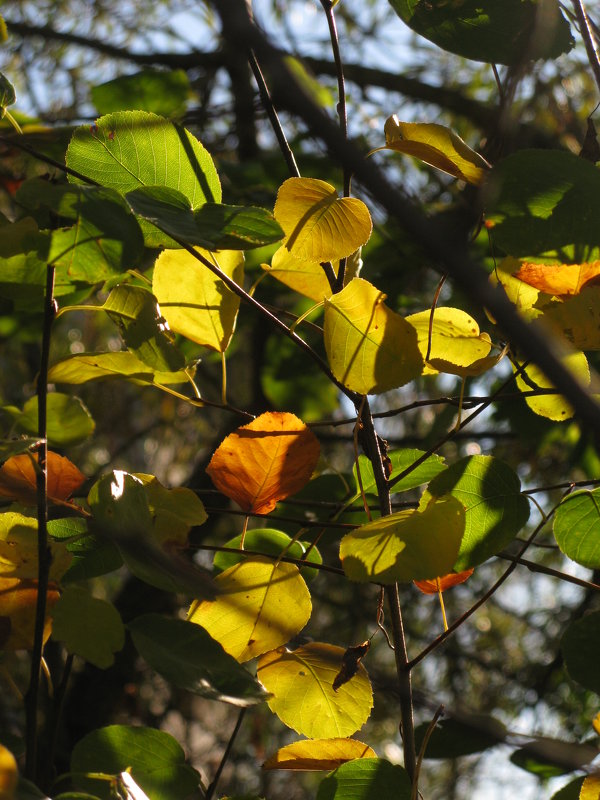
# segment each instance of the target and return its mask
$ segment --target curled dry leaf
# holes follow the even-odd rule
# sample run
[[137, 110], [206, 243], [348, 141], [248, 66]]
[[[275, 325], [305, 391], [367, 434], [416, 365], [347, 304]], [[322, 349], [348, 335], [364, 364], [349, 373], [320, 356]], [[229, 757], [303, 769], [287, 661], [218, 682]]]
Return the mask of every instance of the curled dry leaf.
[[349, 681], [356, 673], [359, 665], [362, 659], [369, 650], [371, 644], [370, 640], [365, 640], [362, 644], [355, 646], [348, 647], [343, 654], [341, 668], [335, 677], [332, 685], [335, 692], [343, 685]]
[[439, 591], [443, 592], [447, 589], [465, 582], [472, 574], [475, 568], [470, 568], [458, 573], [453, 572], [432, 580], [426, 580], [414, 581], [414, 585], [422, 592], [426, 594], [435, 594]]
[[[0, 469], [0, 496], [13, 500], [27, 506], [37, 504], [37, 493], [36, 480], [38, 456], [33, 454], [21, 454], [8, 459]], [[75, 465], [66, 458], [50, 451], [47, 456], [47, 489], [48, 499], [53, 502], [62, 502], [68, 499], [85, 481], [85, 477]]]
[[277, 502], [299, 491], [309, 481], [318, 460], [320, 449], [318, 441], [312, 432], [293, 414], [281, 412], [267, 412], [248, 424], [239, 428], [227, 437], [215, 452], [207, 468], [207, 472], [218, 490], [239, 504], [244, 511], [255, 513], [268, 513], [274, 509]]

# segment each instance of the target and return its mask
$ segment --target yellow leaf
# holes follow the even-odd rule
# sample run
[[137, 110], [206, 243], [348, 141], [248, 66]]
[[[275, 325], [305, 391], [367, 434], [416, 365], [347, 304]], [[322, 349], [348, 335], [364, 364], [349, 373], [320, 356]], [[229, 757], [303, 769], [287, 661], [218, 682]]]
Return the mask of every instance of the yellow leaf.
[[[487, 333], [480, 333], [479, 327], [475, 320], [463, 311], [455, 308], [441, 307], [435, 309], [433, 319], [430, 356], [423, 374], [432, 374], [443, 372], [463, 377], [479, 375], [491, 368], [502, 358], [506, 350], [495, 356], [488, 356], [491, 348], [491, 340]], [[419, 348], [424, 358], [427, 354], [429, 338], [430, 309], [409, 316], [405, 319], [417, 330]]]
[[[201, 345], [223, 353], [229, 345], [235, 326], [240, 300], [217, 276], [185, 250], [164, 250], [155, 261], [152, 290], [158, 301], [162, 313], [172, 330]], [[238, 251], [221, 251], [213, 253], [196, 247], [199, 253], [215, 264], [239, 285], [243, 285], [244, 271], [244, 255]]]
[[[1, 577], [0, 582], [0, 650], [31, 650], [33, 646], [37, 607], [38, 583], [34, 580], [22, 580], [15, 578]], [[59, 593], [55, 584], [49, 584], [46, 602], [47, 612], [44, 624], [43, 640], [45, 643], [51, 634], [52, 622], [49, 613], [52, 607], [59, 600]]]
[[587, 776], [582, 785], [579, 796], [579, 800], [600, 800], [600, 773], [596, 773]]
[[578, 264], [542, 264], [523, 262], [515, 277], [533, 287], [545, 293], [558, 296], [578, 294], [586, 285], [600, 276], [600, 261], [595, 261]]
[[[37, 504], [37, 477], [36, 466], [38, 459], [37, 454], [23, 454], [9, 458], [0, 469], [0, 496], [8, 498], [27, 506], [33, 506]], [[69, 459], [50, 451], [47, 454], [46, 468], [47, 472], [47, 493], [49, 501], [58, 502], [65, 501], [84, 483], [85, 477]]]
[[368, 241], [372, 228], [370, 213], [362, 201], [355, 198], [339, 198], [334, 187], [323, 181], [310, 178], [290, 178], [283, 183], [279, 190], [274, 209], [274, 216], [285, 232], [283, 244], [292, 255], [300, 261], [317, 262], [333, 261], [349, 256]]
[[0, 800], [14, 800], [18, 781], [18, 769], [16, 760], [13, 754], [7, 748], [0, 744]]
[[[490, 281], [495, 285], [501, 284], [508, 297], [525, 319], [531, 320], [541, 315], [542, 311], [534, 307], [538, 301], [540, 294], [539, 290], [525, 283], [517, 278], [514, 273], [520, 269], [520, 261], [511, 257], [507, 257], [501, 261], [490, 275]], [[494, 319], [486, 312], [491, 321], [495, 323]]]
[[559, 329], [565, 337], [577, 350], [600, 350], [600, 286], [590, 286], [576, 295], [567, 297], [563, 302], [553, 302], [543, 306], [543, 319], [551, 323], [554, 327]]
[[386, 142], [385, 149], [390, 149], [413, 156], [426, 163], [457, 178], [473, 184], [480, 184], [490, 166], [484, 158], [469, 147], [460, 137], [447, 127], [434, 123], [408, 123], [399, 121], [397, 115], [393, 115], [386, 120], [384, 128]]
[[246, 425], [241, 427], [225, 438], [214, 454], [206, 470], [218, 490], [238, 503], [244, 511], [256, 513], [268, 513], [274, 509], [278, 501], [299, 491], [310, 479], [319, 457], [320, 447], [317, 439], [307, 426], [293, 414], [282, 412], [267, 412]]
[[350, 389], [362, 394], [381, 393], [403, 385], [419, 376], [423, 369], [423, 359], [419, 350], [417, 333], [412, 325], [400, 315], [394, 312], [383, 302], [386, 296], [366, 280], [356, 277], [340, 292], [325, 301], [324, 339], [328, 360], [332, 371], [337, 379]]
[[310, 738], [325, 738], [350, 736], [362, 726], [369, 717], [373, 702], [371, 686], [365, 669], [360, 665], [356, 675], [336, 692], [333, 688], [333, 681], [341, 666], [344, 653], [342, 648], [322, 643], [311, 643], [292, 651], [282, 648], [264, 655], [258, 663], [257, 676], [272, 696], [267, 700], [269, 707], [287, 726]]
[[[555, 421], [562, 421], [572, 418], [574, 414], [572, 406], [559, 394], [550, 395], [530, 396], [525, 398], [527, 404], [536, 414]], [[517, 376], [516, 381], [519, 390], [526, 392], [537, 388], [548, 389], [554, 389], [553, 385], [538, 367], [532, 364], [525, 369], [524, 373]], [[590, 382], [590, 371], [586, 356], [579, 350], [561, 358], [563, 365], [570, 370], [582, 385], [587, 386]]]
[[[5, 578], [31, 580], [38, 579], [38, 526], [37, 519], [18, 513], [9, 511], [0, 514], [0, 577]], [[71, 563], [72, 557], [64, 544], [50, 540], [49, 546], [52, 557], [50, 567], [50, 580], [59, 581]]]
[[595, 731], [599, 736], [600, 734], [600, 712], [598, 712], [595, 716], [592, 722], [593, 727]]
[[330, 286], [320, 262], [312, 262], [295, 259], [285, 247], [280, 247], [272, 257], [271, 265], [261, 264], [262, 268], [277, 280], [297, 292], [317, 302], [321, 301], [332, 294]]
[[219, 642], [227, 652], [239, 661], [243, 662], [282, 645], [299, 633], [309, 620], [312, 607], [308, 589], [296, 566], [288, 563], [275, 564], [271, 559], [253, 558], [237, 564], [218, 575], [214, 579], [218, 596], [214, 601], [197, 601], [191, 606], [188, 619], [206, 629], [211, 636]]
[[329, 739], [316, 739], [299, 741], [283, 747], [267, 759], [263, 766], [264, 770], [278, 769], [311, 771], [324, 770], [331, 771], [345, 762], [359, 758], [377, 758], [376, 754], [371, 747], [355, 739], [341, 738], [333, 738]]
[[422, 512], [415, 510], [404, 510], [366, 524], [343, 537], [340, 546], [340, 557], [344, 571], [351, 580], [359, 582], [394, 583], [398, 581], [409, 582], [415, 580], [431, 579], [450, 572], [457, 558], [465, 527], [465, 509], [461, 502], [448, 495], [428, 505]]

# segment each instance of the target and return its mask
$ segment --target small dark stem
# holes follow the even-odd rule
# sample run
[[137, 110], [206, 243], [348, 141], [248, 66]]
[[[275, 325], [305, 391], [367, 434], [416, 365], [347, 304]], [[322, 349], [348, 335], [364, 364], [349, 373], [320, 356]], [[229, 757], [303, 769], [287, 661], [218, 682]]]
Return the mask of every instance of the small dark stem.
[[38, 767], [37, 759], [38, 739], [38, 705], [40, 682], [40, 675], [43, 647], [43, 638], [51, 555], [48, 543], [47, 525], [48, 513], [47, 490], [47, 398], [48, 390], [47, 383], [51, 330], [56, 308], [53, 294], [55, 271], [53, 266], [48, 265], [46, 280], [40, 368], [37, 384], [38, 412], [38, 436], [41, 441], [37, 453], [36, 484], [37, 488], [38, 556], [38, 578], [35, 626], [31, 660], [30, 680], [25, 699], [26, 727], [26, 776], [31, 780], [36, 781]]
[[236, 724], [230, 737], [226, 748], [213, 780], [207, 788], [205, 796], [205, 800], [211, 800], [216, 788], [222, 772], [229, 757], [238, 733], [240, 729], [247, 710], [245, 707], [240, 710]]
[[403, 744], [404, 764], [412, 784], [416, 777], [416, 755], [411, 675], [411, 666], [408, 661], [402, 617], [397, 584], [387, 587], [386, 591], [390, 613], [390, 618], [399, 690], [401, 717], [401, 732]]
[[66, 659], [60, 682], [55, 691], [53, 707], [49, 727], [49, 745], [48, 766], [51, 768], [54, 762], [58, 733], [69, 679], [71, 674], [74, 658], [74, 654], [69, 654]]
[[588, 59], [597, 85], [600, 92], [600, 60], [589, 19], [582, 0], [572, 0], [573, 5], [579, 26], [580, 32], [584, 42]]

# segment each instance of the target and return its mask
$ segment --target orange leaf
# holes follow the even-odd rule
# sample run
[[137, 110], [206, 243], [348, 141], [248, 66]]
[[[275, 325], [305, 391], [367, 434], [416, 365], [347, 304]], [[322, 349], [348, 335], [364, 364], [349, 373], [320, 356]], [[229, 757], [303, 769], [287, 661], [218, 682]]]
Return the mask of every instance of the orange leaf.
[[318, 460], [320, 449], [318, 441], [312, 432], [293, 414], [281, 412], [267, 412], [245, 426], [240, 427], [226, 438], [215, 452], [207, 468], [207, 472], [218, 490], [238, 503], [244, 511], [256, 513], [268, 513], [274, 509], [277, 502], [299, 491], [309, 480]]
[[[31, 650], [33, 643], [35, 624], [37, 597], [37, 581], [11, 578], [0, 578], [0, 650]], [[56, 603], [59, 598], [59, 593], [55, 585], [50, 584], [47, 594], [47, 607], [49, 608]], [[52, 621], [47, 614], [44, 626], [44, 643], [50, 637]]]
[[[36, 477], [36, 464], [38, 460], [38, 455], [23, 454], [9, 458], [0, 469], [0, 496], [9, 498], [24, 505], [36, 505], [37, 500]], [[73, 463], [66, 458], [52, 452], [48, 452], [47, 465], [47, 491], [49, 500], [56, 502], [61, 502], [66, 500], [82, 485], [86, 478]]]
[[458, 573], [450, 573], [437, 579], [414, 581], [414, 585], [422, 592], [426, 594], [438, 594], [438, 581], [439, 583], [439, 590], [444, 591], [447, 589], [464, 582], [472, 575], [474, 569], [472, 568]]
[[579, 294], [586, 285], [600, 276], [600, 261], [593, 261], [580, 264], [565, 264], [553, 265], [524, 262], [514, 276], [531, 286], [545, 293], [558, 296]]

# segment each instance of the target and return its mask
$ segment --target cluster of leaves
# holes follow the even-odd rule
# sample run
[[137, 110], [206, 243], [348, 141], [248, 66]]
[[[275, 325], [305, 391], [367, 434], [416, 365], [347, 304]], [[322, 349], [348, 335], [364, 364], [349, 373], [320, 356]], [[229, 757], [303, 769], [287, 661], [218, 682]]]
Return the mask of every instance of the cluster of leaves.
[[[95, 93], [95, 103], [116, 105], [94, 122], [75, 129], [65, 154], [65, 178], [28, 178], [16, 191], [17, 218], [1, 220], [0, 294], [22, 318], [50, 321], [68, 313], [101, 314], [117, 325], [123, 349], [76, 353], [42, 367], [36, 397], [2, 410], [11, 423], [1, 443], [0, 494], [6, 503], [0, 518], [0, 648], [6, 652], [32, 650], [32, 685], [37, 685], [36, 649], [51, 637], [70, 655], [109, 670], [128, 635], [147, 664], [178, 688], [244, 709], [264, 702], [285, 725], [305, 737], [268, 755], [264, 769], [333, 771], [318, 785], [317, 800], [417, 797], [420, 762], [436, 739], [432, 725], [424, 735], [418, 764], [409, 763], [411, 732], [404, 717], [405, 767], [394, 765], [352, 736], [366, 723], [374, 703], [363, 661], [371, 641], [347, 649], [324, 642], [294, 642], [311, 620], [311, 584], [325, 568], [339, 571], [350, 581], [393, 593], [396, 584], [416, 582], [422, 591], [443, 593], [513, 542], [529, 521], [530, 505], [515, 470], [493, 455], [469, 455], [449, 463], [433, 452], [387, 449], [372, 432], [377, 448], [354, 458], [354, 490], [338, 491], [336, 514], [362, 509], [369, 519], [346, 532], [339, 542], [339, 566], [326, 563], [302, 527], [293, 537], [276, 528], [246, 529], [248, 516], [272, 514], [277, 504], [317, 483], [325, 474], [317, 437], [298, 417], [284, 410], [264, 412], [223, 439], [206, 470], [217, 490], [238, 505], [247, 518], [243, 533], [218, 547], [211, 575], [187, 558], [190, 531], [209, 519], [202, 502], [190, 488], [166, 488], [152, 475], [114, 470], [88, 485], [76, 464], [57, 452], [93, 437], [95, 424], [81, 398], [53, 388], [113, 380], [151, 387], [195, 406], [253, 416], [228, 404], [225, 363], [242, 300], [300, 349], [357, 409], [356, 440], [367, 441], [365, 399], [443, 373], [465, 380], [493, 370], [509, 353], [502, 332], [492, 327], [495, 342], [464, 309], [434, 305], [406, 316], [387, 305], [385, 292], [358, 274], [373, 225], [365, 203], [316, 178], [291, 177], [280, 186], [273, 209], [223, 204], [220, 179], [211, 156], [191, 132], [153, 110], [120, 110], [119, 92], [145, 97], [139, 81]], [[482, 190], [487, 231], [503, 258], [490, 273], [525, 318], [545, 327], [565, 363], [584, 385], [592, 383], [586, 353], [599, 349], [597, 166], [565, 152], [520, 152], [493, 168], [452, 131], [438, 124], [401, 122], [393, 115], [385, 125], [383, 148], [411, 156]], [[72, 750], [70, 768], [75, 789], [54, 797], [179, 797], [212, 795], [171, 735], [148, 728], [116, 725], [92, 731]], [[513, 65], [528, 45], [534, 58], [552, 58], [572, 47], [570, 28], [555, 2], [544, 3], [551, 35], [534, 36], [539, 4], [493, 0], [483, 3], [394, 3], [397, 12], [417, 33], [464, 57]], [[600, 569], [600, 489], [570, 493], [552, 515], [555, 541], [568, 559], [588, 569]], [[113, 604], [94, 595], [94, 580], [124, 568], [143, 582], [192, 601], [185, 618], [148, 613], [124, 623]], [[600, 614], [596, 611], [570, 625], [561, 650], [573, 680], [600, 694], [597, 669]], [[289, 327], [261, 301], [261, 289], [270, 278], [313, 304], [309, 311], [323, 310], [322, 342], [313, 348], [296, 333], [305, 315]], [[535, 366], [522, 361], [517, 342], [509, 351], [518, 387], [534, 412], [555, 422], [573, 417], [574, 410]], [[221, 403], [209, 402], [196, 378], [197, 360], [208, 351], [219, 355], [223, 371]], [[1, 749], [0, 790], [8, 799], [44, 795], [24, 779], [17, 783], [15, 758]], [[251, 291], [245, 290], [245, 254], [271, 245], [271, 256]], [[384, 490], [409, 507], [371, 513], [370, 500], [381, 494]], [[575, 746], [570, 772], [592, 760], [598, 748]], [[597, 774], [584, 781], [581, 797], [597, 796]], [[35, 708], [29, 710], [28, 746], [36, 742]], [[3, 112], [15, 100], [10, 84], [4, 79]], [[505, 740], [506, 730], [497, 731], [488, 747]], [[35, 756], [29, 752], [29, 777], [35, 777]], [[399, 671], [399, 682], [412, 668], [406, 660]], [[529, 540], [551, 519], [548, 512]], [[397, 656], [404, 642], [394, 631]], [[382, 628], [381, 602], [374, 620]], [[256, 658], [256, 669], [242, 666]]]

